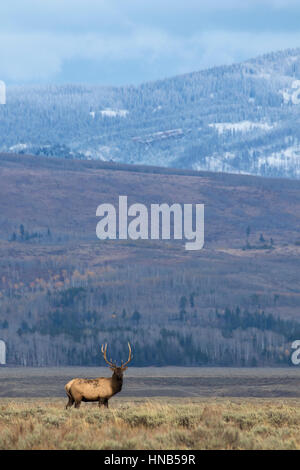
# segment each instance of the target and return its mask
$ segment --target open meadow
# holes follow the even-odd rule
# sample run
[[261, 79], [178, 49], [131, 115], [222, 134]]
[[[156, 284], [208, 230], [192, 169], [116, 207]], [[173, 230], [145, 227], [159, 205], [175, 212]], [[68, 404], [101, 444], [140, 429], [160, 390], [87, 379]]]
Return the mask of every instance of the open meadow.
[[65, 368], [0, 368], [0, 449], [101, 449], [106, 450], [127, 449], [181, 450], [207, 449], [300, 449], [300, 368], [247, 369], [229, 368], [131, 368], [125, 373], [123, 391], [109, 401], [109, 409], [99, 408], [98, 404], [82, 403], [80, 409], [64, 409], [67, 402], [63, 385], [72, 377], [84, 377], [109, 376], [107, 368], [91, 368], [69, 367]]
[[189, 399], [185, 400], [160, 398], [148, 399], [117, 399], [112, 400], [111, 407], [107, 410], [92, 404], [83, 404], [80, 409], [64, 409], [65, 402], [61, 399], [26, 400], [22, 399], [3, 399], [0, 406], [0, 449], [101, 449], [106, 450], [153, 449], [158, 450], [173, 449], [177, 450], [212, 449], [300, 449], [300, 399]]

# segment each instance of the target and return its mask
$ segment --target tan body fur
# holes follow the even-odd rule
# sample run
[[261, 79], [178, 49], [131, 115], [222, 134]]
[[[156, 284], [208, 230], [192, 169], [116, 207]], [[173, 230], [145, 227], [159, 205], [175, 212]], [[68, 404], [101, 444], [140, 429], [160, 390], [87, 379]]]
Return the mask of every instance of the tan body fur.
[[75, 407], [79, 408], [81, 401], [90, 402], [99, 401], [99, 406], [103, 405], [108, 407], [108, 399], [122, 390], [123, 378], [118, 376], [114, 373], [111, 378], [106, 378], [102, 377], [94, 379], [88, 379], [76, 378], [67, 383], [65, 387], [66, 392], [69, 398], [67, 408], [75, 403]]

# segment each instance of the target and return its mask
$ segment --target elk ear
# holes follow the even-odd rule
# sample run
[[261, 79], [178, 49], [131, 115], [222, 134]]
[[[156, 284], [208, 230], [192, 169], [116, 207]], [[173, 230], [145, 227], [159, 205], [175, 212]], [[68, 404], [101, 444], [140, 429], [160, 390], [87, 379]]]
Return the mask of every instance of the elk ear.
[[114, 371], [116, 369], [114, 367], [110, 367], [109, 366], [110, 370]]
[[122, 370], [124, 371], [128, 369], [128, 367], [123, 367]]

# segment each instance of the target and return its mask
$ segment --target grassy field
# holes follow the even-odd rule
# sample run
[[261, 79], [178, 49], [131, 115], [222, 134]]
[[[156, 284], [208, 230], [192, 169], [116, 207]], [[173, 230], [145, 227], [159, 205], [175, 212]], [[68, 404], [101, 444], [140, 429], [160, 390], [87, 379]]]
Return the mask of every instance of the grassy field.
[[95, 404], [83, 404], [79, 410], [73, 409], [65, 410], [65, 401], [60, 398], [54, 399], [5, 399], [0, 402], [0, 449], [103, 449], [107, 450], [126, 449], [153, 449], [157, 450], [170, 449], [229, 449], [300, 449], [300, 399], [191, 399], [181, 400], [173, 398], [138, 399], [116, 398], [111, 400], [110, 410], [100, 409]]
[[178, 367], [156, 368], [129, 368], [125, 375], [122, 392], [111, 399], [109, 409], [99, 409], [97, 404], [82, 403], [81, 408], [65, 410], [67, 399], [63, 385], [72, 377], [85, 377], [110, 376], [107, 368], [66, 367], [62, 368], [5, 368], [0, 368], [0, 449], [102, 449], [106, 450], [123, 449], [158, 449], [300, 449], [300, 397], [299, 392], [300, 368], [182, 368]]

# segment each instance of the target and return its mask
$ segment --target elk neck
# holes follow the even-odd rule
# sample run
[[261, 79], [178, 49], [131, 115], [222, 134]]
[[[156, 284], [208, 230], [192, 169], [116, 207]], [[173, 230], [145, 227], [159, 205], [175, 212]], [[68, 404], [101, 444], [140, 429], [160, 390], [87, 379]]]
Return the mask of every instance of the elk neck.
[[112, 380], [114, 387], [115, 390], [119, 392], [120, 391], [121, 391], [123, 383], [123, 375], [116, 374], [116, 372], [114, 372], [112, 376]]

